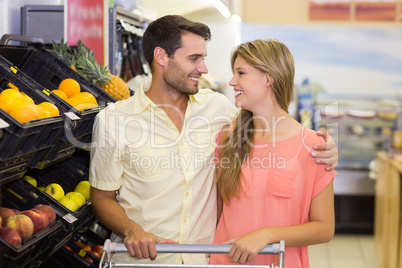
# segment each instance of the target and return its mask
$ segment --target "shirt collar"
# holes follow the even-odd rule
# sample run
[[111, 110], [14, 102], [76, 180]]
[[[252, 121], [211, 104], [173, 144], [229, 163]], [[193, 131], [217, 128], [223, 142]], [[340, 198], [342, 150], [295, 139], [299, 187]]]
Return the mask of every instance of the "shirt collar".
[[191, 95], [190, 94], [190, 98], [189, 98], [191, 102], [193, 101], [200, 102], [200, 97], [199, 93]]
[[146, 77], [139, 83], [134, 95], [135, 100], [134, 107], [134, 114], [139, 114], [143, 112], [147, 107], [152, 106], [156, 107], [156, 106], [145, 94], [146, 91], [149, 90], [151, 83], [151, 79], [150, 77]]
[[[149, 90], [151, 83], [152, 79], [149, 77], [145, 77], [139, 84], [135, 92], [135, 97], [134, 114], [138, 114], [143, 112], [144, 110], [150, 106], [157, 107], [145, 94], [146, 91]], [[189, 103], [193, 103], [194, 101], [199, 102], [200, 102], [200, 98], [199, 93], [193, 95], [189, 95]]]

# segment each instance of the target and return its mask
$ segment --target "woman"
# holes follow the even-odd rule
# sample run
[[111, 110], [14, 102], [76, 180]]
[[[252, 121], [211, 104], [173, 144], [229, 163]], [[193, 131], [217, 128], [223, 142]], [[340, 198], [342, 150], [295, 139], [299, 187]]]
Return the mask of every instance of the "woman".
[[274, 39], [252, 41], [240, 45], [234, 51], [231, 58], [231, 64], [234, 75], [229, 84], [235, 89], [236, 104], [241, 110], [232, 126], [224, 128], [218, 138], [216, 177], [219, 194], [221, 212], [214, 243], [234, 243], [228, 255], [216, 254], [211, 256], [210, 264], [231, 264], [235, 263], [268, 264], [275, 262], [276, 255], [256, 255], [268, 244], [284, 240], [286, 245], [285, 256], [285, 265], [292, 268], [309, 267], [307, 246], [330, 241], [334, 233], [334, 224], [333, 181], [336, 171], [326, 171], [325, 166], [317, 164], [311, 154], [313, 145], [323, 141], [312, 129], [305, 128], [288, 114], [287, 110], [292, 97], [295, 69], [292, 55], [285, 45]]

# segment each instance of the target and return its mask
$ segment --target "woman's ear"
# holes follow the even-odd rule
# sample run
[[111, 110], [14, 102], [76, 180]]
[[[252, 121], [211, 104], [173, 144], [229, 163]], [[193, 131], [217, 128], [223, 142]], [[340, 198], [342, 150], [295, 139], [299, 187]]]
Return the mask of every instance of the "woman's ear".
[[274, 81], [273, 77], [269, 75], [267, 75], [267, 79], [266, 83], [267, 87], [272, 86], [272, 85]]
[[167, 58], [168, 58], [166, 53], [164, 49], [160, 47], [156, 47], [154, 50], [154, 59], [156, 64], [164, 67], [167, 63]]

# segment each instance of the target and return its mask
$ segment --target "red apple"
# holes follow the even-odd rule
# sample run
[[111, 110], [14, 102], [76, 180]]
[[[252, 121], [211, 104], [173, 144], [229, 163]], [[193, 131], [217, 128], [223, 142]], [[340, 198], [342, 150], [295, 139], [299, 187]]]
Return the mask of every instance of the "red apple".
[[11, 208], [15, 214], [16, 215], [20, 213], [20, 210], [13, 208]]
[[75, 251], [70, 247], [66, 244], [64, 244], [63, 247], [70, 251], [70, 252], [75, 253]]
[[48, 226], [49, 222], [46, 213], [38, 209], [32, 208], [34, 209], [22, 211], [20, 214], [21, 215], [25, 215], [29, 217], [32, 221], [34, 226], [33, 233], [34, 234], [46, 227]]
[[89, 257], [85, 257], [85, 260], [92, 264], [93, 262], [93, 260]]
[[94, 252], [93, 250], [92, 254], [96, 257], [100, 259], [101, 257], [101, 255], [97, 252], [96, 251]]
[[97, 244], [99, 245], [95, 245], [92, 249], [92, 252], [96, 252], [100, 255], [102, 255], [103, 247], [103, 245]]
[[82, 248], [88, 252], [92, 252], [92, 250], [91, 246], [82, 242], [78, 241], [74, 241], [74, 243], [78, 245]]
[[22, 239], [23, 240], [30, 237], [33, 233], [34, 227], [32, 220], [27, 216], [22, 214], [17, 214], [19, 215], [15, 215], [11, 216], [7, 219], [6, 226], [10, 227], [14, 229], [18, 232]]
[[12, 209], [4, 207], [0, 207], [0, 215], [2, 219], [3, 226], [5, 226], [7, 219], [11, 216], [15, 215], [15, 213]]
[[36, 209], [38, 209], [46, 213], [48, 217], [49, 224], [53, 223], [54, 222], [56, 218], [56, 214], [54, 210], [51, 206], [42, 204], [39, 204], [34, 207]]
[[22, 242], [22, 240], [20, 236], [16, 230], [10, 227], [7, 227], [7, 226], [0, 229], [0, 237], [1, 237], [5, 240], [12, 245], [16, 246], [21, 244]]

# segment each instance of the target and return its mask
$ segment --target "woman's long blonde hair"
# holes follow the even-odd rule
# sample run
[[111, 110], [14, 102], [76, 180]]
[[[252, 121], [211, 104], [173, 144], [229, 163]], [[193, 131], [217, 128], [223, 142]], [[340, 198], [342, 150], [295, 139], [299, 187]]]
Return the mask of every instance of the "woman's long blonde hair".
[[[294, 82], [294, 76], [295, 70], [293, 57], [288, 48], [282, 43], [275, 39], [271, 38], [266, 40], [256, 40], [244, 43], [240, 45], [232, 52], [231, 61], [232, 70], [234, 73], [234, 63], [239, 56], [252, 66], [265, 73], [268, 80], [271, 76], [274, 82], [271, 85], [276, 100], [279, 105], [284, 111], [288, 111], [288, 107], [292, 99], [292, 95]], [[223, 130], [221, 142], [218, 145], [220, 149], [219, 154], [219, 161], [216, 170], [215, 176], [218, 187], [219, 193], [224, 202], [228, 202], [231, 197], [235, 196], [239, 198], [241, 188], [240, 177], [243, 164], [249, 156], [253, 142], [254, 127], [253, 118], [253, 113], [247, 110], [242, 109], [234, 120], [233, 130], [229, 131]]]

